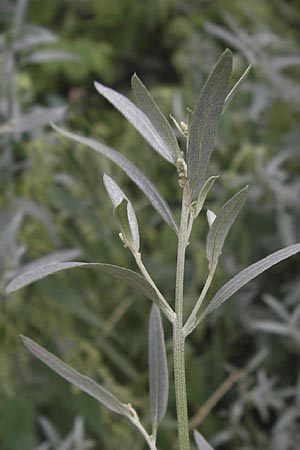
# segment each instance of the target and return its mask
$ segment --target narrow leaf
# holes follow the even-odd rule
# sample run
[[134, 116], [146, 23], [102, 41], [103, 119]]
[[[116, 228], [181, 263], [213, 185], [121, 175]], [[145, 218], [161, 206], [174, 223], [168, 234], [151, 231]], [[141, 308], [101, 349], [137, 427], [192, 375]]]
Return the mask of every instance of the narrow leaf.
[[68, 262], [64, 263], [55, 263], [38, 267], [28, 272], [22, 274], [9, 283], [6, 289], [7, 293], [13, 292], [34, 282], [44, 278], [52, 274], [68, 269], [77, 268], [98, 269], [104, 273], [120, 280], [124, 282], [131, 287], [138, 289], [141, 293], [154, 302], [159, 302], [156, 292], [144, 277], [133, 271], [122, 267], [108, 264], [98, 263], [72, 262]]
[[210, 270], [213, 271], [216, 266], [224, 244], [224, 242], [229, 232], [232, 225], [245, 202], [247, 194], [248, 187], [246, 187], [233, 196], [231, 199], [224, 204], [219, 213], [213, 222], [210, 228], [207, 238], [206, 252], [210, 267]]
[[146, 115], [138, 108], [128, 98], [111, 89], [98, 82], [94, 82], [96, 90], [110, 102], [117, 110], [121, 112], [124, 116], [154, 149], [164, 158], [171, 163], [175, 162], [170, 148], [165, 143]]
[[209, 228], [211, 228], [216, 218], [216, 214], [212, 211], [213, 210], [207, 209], [206, 215], [208, 224], [209, 226]]
[[168, 374], [164, 334], [159, 308], [155, 305], [153, 305], [151, 311], [149, 323], [149, 384], [150, 406], [150, 410], [154, 437], [156, 434], [157, 426], [165, 414], [167, 406], [169, 389]]
[[204, 86], [195, 107], [192, 120], [188, 148], [188, 175], [191, 191], [192, 198], [197, 198], [205, 179], [205, 174], [213, 149], [214, 143], [217, 133], [218, 124], [220, 119], [228, 89], [228, 84], [232, 69], [232, 53], [227, 49], [221, 56], [219, 60], [213, 69]]
[[25, 62], [27, 63], [34, 64], [38, 64], [47, 62], [66, 61], [78, 62], [81, 60], [80, 59], [76, 54], [65, 51], [49, 50], [38, 50], [34, 52], [33, 52], [25, 58]]
[[197, 430], [194, 430], [194, 437], [196, 444], [198, 450], [213, 450], [213, 449], [210, 445]]
[[132, 238], [133, 247], [137, 252], [139, 251], [140, 241], [139, 231], [137, 219], [132, 205], [124, 193], [114, 180], [105, 174], [103, 178], [103, 182], [114, 207], [115, 209], [125, 198], [127, 202], [127, 218], [130, 226], [130, 230]]
[[132, 225], [132, 220], [131, 211], [127, 199], [123, 198], [120, 204], [114, 209], [114, 213], [118, 220], [122, 233], [126, 245], [134, 252], [138, 252], [139, 248], [139, 234], [133, 234], [134, 232]]
[[250, 64], [246, 69], [241, 76], [234, 85], [230, 91], [227, 95], [225, 99], [223, 110], [223, 113], [229, 105], [234, 97], [237, 91], [242, 83], [247, 77], [252, 67]]
[[166, 147], [168, 147], [172, 153], [173, 161], [175, 161], [182, 156], [174, 131], [149, 92], [138, 76], [134, 74], [131, 80], [132, 88], [140, 108], [145, 114], [151, 122], [163, 141]]
[[30, 132], [48, 124], [52, 121], [60, 121], [64, 118], [66, 111], [66, 107], [51, 107], [53, 108], [36, 107], [33, 111], [23, 115], [14, 118], [9, 124], [7, 131], [9, 133], [15, 133]]
[[21, 336], [22, 341], [28, 350], [37, 358], [62, 377], [76, 386], [81, 390], [85, 392], [92, 397], [96, 399], [112, 411], [118, 414], [123, 415], [129, 418], [130, 414], [128, 406], [122, 403], [112, 394], [93, 380], [82, 374], [69, 366], [55, 356], [50, 353], [33, 341], [25, 336]]
[[207, 180], [201, 189], [200, 193], [199, 193], [195, 208], [195, 217], [197, 217], [201, 211], [202, 209], [207, 196], [214, 183], [219, 176], [212, 176]]
[[64, 130], [53, 124], [52, 127], [58, 132], [66, 137], [91, 148], [109, 159], [119, 166], [143, 192], [160, 215], [170, 226], [177, 234], [178, 228], [171, 211], [167, 203], [153, 183], [147, 178], [145, 174], [130, 161], [118, 152], [107, 146], [92, 139], [75, 134]]
[[269, 255], [261, 260], [244, 269], [229, 281], [217, 292], [200, 317], [201, 320], [220, 306], [240, 289], [250, 281], [274, 265], [291, 256], [299, 252], [300, 252], [300, 243], [298, 243], [282, 249]]

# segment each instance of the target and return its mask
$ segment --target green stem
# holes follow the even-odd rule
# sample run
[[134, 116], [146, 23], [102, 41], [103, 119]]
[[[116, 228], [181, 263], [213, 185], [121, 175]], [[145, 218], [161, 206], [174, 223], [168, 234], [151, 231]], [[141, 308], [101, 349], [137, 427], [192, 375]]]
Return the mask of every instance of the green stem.
[[179, 232], [178, 241], [176, 276], [175, 307], [176, 319], [173, 325], [173, 341], [174, 363], [174, 376], [178, 428], [179, 450], [190, 450], [189, 434], [188, 415], [186, 389], [185, 364], [185, 339], [183, 333], [183, 300], [184, 278], [185, 254], [189, 236], [188, 237], [187, 231], [189, 216], [189, 203], [188, 188], [184, 186], [182, 204], [180, 228]]

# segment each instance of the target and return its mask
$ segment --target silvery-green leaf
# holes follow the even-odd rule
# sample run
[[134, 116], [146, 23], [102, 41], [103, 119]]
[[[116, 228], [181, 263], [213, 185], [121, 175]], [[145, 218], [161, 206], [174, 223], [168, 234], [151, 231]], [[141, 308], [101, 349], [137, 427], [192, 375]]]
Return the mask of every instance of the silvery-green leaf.
[[112, 178], [105, 174], [104, 173], [103, 180], [104, 184], [110, 198], [115, 209], [121, 203], [124, 198], [127, 202], [127, 216], [129, 223], [133, 242], [135, 250], [139, 252], [140, 240], [139, 231], [137, 219], [132, 205], [122, 190]]
[[216, 215], [212, 210], [208, 209], [207, 208], [206, 217], [207, 215], [207, 220], [209, 227], [210, 229], [215, 220], [217, 216]]
[[194, 430], [194, 437], [197, 447], [198, 450], [213, 450], [213, 449], [210, 445], [197, 430]]
[[205, 179], [205, 174], [211, 155], [217, 133], [218, 124], [221, 116], [225, 100], [228, 90], [228, 84], [232, 69], [232, 53], [227, 49], [221, 56], [204, 85], [194, 110], [189, 137], [188, 153], [187, 157], [188, 173], [188, 177], [190, 185], [192, 198], [197, 198]]
[[94, 82], [96, 90], [110, 102], [117, 110], [123, 114], [125, 118], [129, 121], [144, 138], [161, 156], [171, 163], [175, 163], [171, 149], [166, 144], [147, 116], [126, 97], [110, 88], [98, 82]]
[[201, 211], [204, 203], [209, 192], [217, 178], [219, 178], [219, 176], [212, 176], [207, 180], [201, 189], [200, 193], [199, 193], [195, 208], [195, 217], [197, 217]]
[[66, 107], [58, 107], [50, 108], [36, 107], [32, 112], [16, 117], [10, 122], [7, 132], [12, 133], [10, 132], [16, 133], [29, 132], [46, 125], [53, 121], [59, 121], [63, 119], [65, 115], [66, 111]]
[[156, 130], [167, 147], [171, 150], [174, 163], [179, 157], [183, 157], [182, 156], [174, 131], [147, 89], [138, 76], [134, 74], [131, 79], [132, 87], [134, 93], [137, 100], [138, 104], [141, 109], [149, 119]]
[[167, 203], [153, 183], [148, 179], [144, 173], [125, 157], [118, 152], [107, 146], [92, 139], [75, 134], [64, 130], [53, 124], [52, 125], [53, 128], [64, 136], [89, 147], [111, 160], [120, 167], [143, 192], [160, 215], [170, 226], [177, 234], [178, 228], [171, 211]]
[[291, 256], [299, 252], [300, 252], [300, 244], [298, 243], [282, 249], [269, 255], [261, 260], [244, 269], [225, 284], [221, 288], [215, 295], [204, 311], [201, 315], [200, 320], [201, 320], [220, 306], [240, 289], [250, 281], [274, 265]]
[[250, 71], [252, 66], [250, 64], [246, 69], [241, 76], [234, 85], [230, 91], [227, 95], [225, 99], [223, 110], [223, 114], [225, 110], [228, 107], [235, 95], [237, 91], [242, 83], [246, 78], [248, 75]]
[[33, 341], [25, 336], [21, 336], [23, 342], [27, 349], [37, 358], [62, 377], [76, 386], [81, 390], [85, 392], [92, 397], [96, 399], [112, 411], [118, 414], [123, 415], [129, 418], [130, 414], [128, 406], [122, 403], [111, 393], [93, 380], [82, 374], [66, 364], [58, 358], [50, 353]]
[[251, 321], [249, 325], [250, 325], [251, 328], [255, 330], [259, 330], [264, 332], [276, 334], [281, 335], [288, 335], [292, 332], [291, 331], [288, 326], [289, 325], [279, 323], [279, 322], [268, 320], [259, 320], [255, 321]]
[[80, 60], [78, 56], [72, 53], [66, 51], [52, 50], [38, 50], [25, 57], [25, 62], [27, 63], [34, 64], [38, 64], [40, 63], [61, 61], [65, 62], [66, 61], [79, 62]]
[[[114, 213], [118, 220], [120, 225], [123, 237], [127, 246], [134, 252], [139, 252], [139, 235], [136, 218], [133, 209], [128, 202], [126, 198], [123, 198], [120, 204], [117, 205], [114, 210]], [[136, 225], [133, 223], [136, 222]]]
[[18, 268], [14, 273], [14, 277], [19, 276], [24, 273], [35, 270], [39, 267], [51, 264], [69, 261], [76, 258], [80, 256], [81, 252], [77, 249], [67, 249], [59, 251], [50, 253], [34, 260]]
[[165, 414], [167, 406], [169, 389], [168, 372], [165, 344], [164, 334], [162, 322], [159, 309], [156, 305], [152, 305], [149, 323], [149, 331], [148, 335], [149, 343], [149, 385], [150, 409], [153, 431], [153, 435], [156, 435], [157, 426]]
[[206, 252], [209, 263], [210, 269], [212, 272], [216, 266], [224, 244], [224, 242], [229, 232], [232, 225], [245, 202], [247, 194], [248, 188], [249, 187], [245, 187], [224, 204], [216, 218], [210, 228], [207, 238]]
[[9, 283], [6, 289], [6, 293], [10, 293], [57, 272], [68, 269], [77, 268], [98, 269], [102, 272], [118, 279], [124, 282], [128, 285], [139, 290], [141, 292], [148, 298], [154, 302], [159, 302], [156, 292], [144, 277], [133, 271], [122, 267], [109, 264], [97, 263], [73, 262], [67, 262], [65, 263], [55, 263], [38, 267], [31, 271], [22, 274]]
[[18, 51], [27, 49], [35, 45], [47, 44], [55, 42], [57, 38], [49, 29], [40, 26], [32, 25], [23, 25], [20, 38], [13, 45], [14, 49]]

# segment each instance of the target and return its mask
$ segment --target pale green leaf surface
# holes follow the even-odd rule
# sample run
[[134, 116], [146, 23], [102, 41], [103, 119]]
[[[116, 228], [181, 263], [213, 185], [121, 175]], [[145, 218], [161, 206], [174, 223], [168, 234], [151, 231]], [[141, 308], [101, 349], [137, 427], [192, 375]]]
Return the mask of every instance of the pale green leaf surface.
[[97, 91], [111, 103], [117, 110], [123, 114], [125, 118], [129, 121], [144, 138], [159, 154], [169, 162], [174, 163], [174, 161], [171, 149], [167, 146], [147, 116], [132, 102], [125, 96], [98, 82], [93, 83]]
[[210, 269], [212, 272], [216, 266], [224, 244], [224, 242], [230, 230], [230, 229], [246, 200], [247, 192], [249, 187], [246, 187], [233, 196], [231, 199], [224, 204], [219, 213], [213, 222], [210, 228], [207, 238], [206, 252], [209, 263]]
[[87, 146], [111, 160], [125, 172], [138, 187], [139, 187], [149, 200], [153, 206], [160, 215], [170, 226], [177, 234], [178, 228], [171, 211], [166, 201], [154, 185], [141, 170], [125, 157], [113, 149], [92, 139], [75, 134], [64, 130], [52, 123], [52, 127], [58, 132], [70, 139]]
[[172, 153], [173, 162], [176, 162], [177, 158], [182, 157], [182, 156], [174, 131], [147, 89], [138, 76], [134, 74], [131, 80], [132, 87], [134, 94], [141, 109], [149, 119], [154, 127], [157, 131], [164, 143], [166, 147], [168, 147]]
[[200, 194], [199, 192], [198, 198], [196, 203], [195, 212], [195, 217], [197, 217], [201, 211], [202, 209], [207, 196], [214, 183], [219, 176], [212, 176], [207, 180], [201, 189]]
[[190, 185], [192, 198], [197, 198], [205, 179], [205, 174], [211, 155], [217, 133], [218, 124], [221, 116], [225, 100], [228, 90], [228, 84], [232, 69], [232, 53], [227, 49], [222, 55], [212, 71], [203, 87], [195, 107], [192, 119], [188, 149], [187, 163], [188, 167], [188, 177]]
[[299, 252], [300, 252], [300, 243], [298, 243], [282, 249], [269, 255], [261, 260], [244, 269], [230, 280], [217, 292], [200, 317], [201, 320], [220, 306], [240, 289], [250, 281], [274, 265], [291, 256]]
[[98, 263], [72, 262], [65, 263], [57, 263], [41, 266], [19, 276], [9, 283], [6, 289], [7, 293], [13, 292], [34, 282], [42, 279], [50, 275], [67, 269], [78, 268], [97, 269], [122, 281], [131, 287], [138, 289], [141, 293], [154, 302], [158, 302], [158, 297], [155, 291], [144, 277], [133, 271], [122, 267], [108, 264]]
[[30, 339], [24, 336], [21, 336], [23, 342], [27, 349], [37, 358], [62, 377], [73, 384], [86, 393], [100, 402], [112, 411], [118, 414], [123, 415], [129, 418], [130, 414], [128, 406], [121, 403], [114, 395], [91, 379], [66, 364], [58, 358]]
[[103, 178], [103, 181], [106, 189], [114, 207], [116, 209], [124, 199], [127, 201], [126, 215], [130, 226], [130, 233], [132, 237], [132, 243], [135, 251], [139, 251], [140, 243], [140, 238], [138, 224], [136, 216], [132, 205], [125, 194], [122, 190], [112, 178], [105, 174]]
[[225, 99], [223, 110], [223, 113], [229, 105], [234, 97], [240, 86], [247, 77], [252, 67], [250, 64], [246, 69], [241, 76], [234, 85], [228, 94]]
[[198, 450], [214, 450], [210, 445], [204, 438], [197, 430], [194, 430], [194, 438], [196, 443], [197, 449]]
[[149, 385], [150, 407], [150, 411], [154, 434], [156, 434], [156, 430], [159, 423], [165, 414], [167, 406], [169, 389], [168, 372], [163, 326], [159, 309], [156, 305], [152, 305], [149, 323], [148, 343], [149, 341]]
[[131, 227], [132, 220], [132, 216], [130, 219], [130, 213], [129, 204], [127, 199], [123, 198], [120, 204], [117, 205], [114, 210], [114, 215], [116, 216], [120, 226], [122, 233], [125, 242], [130, 249], [135, 252], [138, 252], [139, 248], [139, 234], [132, 234], [136, 231]]

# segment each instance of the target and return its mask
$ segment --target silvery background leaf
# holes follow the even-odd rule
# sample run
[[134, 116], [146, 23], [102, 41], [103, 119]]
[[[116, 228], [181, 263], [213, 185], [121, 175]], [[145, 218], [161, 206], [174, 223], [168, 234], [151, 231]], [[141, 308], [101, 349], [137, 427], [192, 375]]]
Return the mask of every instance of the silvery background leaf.
[[38, 64], [48, 62], [66, 61], [73, 62], [79, 62], [80, 58], [76, 55], [70, 52], [57, 50], [38, 50], [34, 52], [33, 52], [25, 58], [25, 62], [27, 63], [34, 64]]
[[147, 116], [126, 97], [110, 88], [109, 88], [98, 82], [95, 82], [95, 86], [96, 90], [110, 102], [115, 108], [121, 112], [124, 116], [136, 129], [145, 139], [150, 145], [153, 148], [164, 158], [169, 162], [174, 163], [174, 158], [171, 150], [168, 145], [166, 145], [164, 141]]
[[163, 327], [159, 309], [156, 305], [152, 305], [149, 323], [149, 331], [148, 335], [149, 343], [149, 385], [150, 407], [151, 418], [153, 429], [153, 435], [156, 435], [157, 426], [164, 416], [166, 411], [168, 399], [169, 387], [167, 362]]
[[64, 130], [53, 124], [51, 125], [56, 131], [69, 138], [77, 142], [87, 146], [98, 152], [111, 160], [121, 168], [143, 192], [160, 215], [170, 226], [177, 234], [178, 229], [172, 213], [167, 203], [158, 190], [142, 171], [135, 166], [132, 162], [118, 152], [107, 146], [92, 139], [75, 134]]
[[232, 69], [232, 56], [230, 51], [226, 50], [222, 55], [212, 71], [203, 87], [195, 107], [192, 119], [188, 148], [187, 162], [188, 168], [188, 175], [191, 191], [191, 195], [193, 199], [197, 198], [205, 179], [205, 174], [211, 155], [217, 133], [218, 124], [223, 110], [225, 100], [228, 90], [228, 85]]
[[21, 336], [22, 341], [28, 350], [36, 357], [66, 380], [70, 382], [89, 395], [96, 399], [112, 411], [116, 413], [127, 417], [131, 417], [128, 406], [123, 404], [111, 393], [93, 380], [77, 371], [66, 364], [58, 358], [50, 353], [33, 341], [25, 336]]
[[173, 161], [176, 162], [177, 158], [182, 157], [182, 155], [174, 131], [145, 86], [136, 74], [134, 74], [131, 80], [132, 88], [140, 108], [150, 120], [152, 124], [159, 134], [161, 138], [164, 142], [166, 147], [168, 147], [172, 153]]
[[30, 132], [40, 127], [47, 125], [51, 122], [56, 121], [61, 121], [64, 117], [66, 113], [66, 107], [55, 107], [51, 108], [35, 107], [33, 111], [29, 113], [15, 117], [10, 123], [7, 132], [16, 133], [26, 132]]

